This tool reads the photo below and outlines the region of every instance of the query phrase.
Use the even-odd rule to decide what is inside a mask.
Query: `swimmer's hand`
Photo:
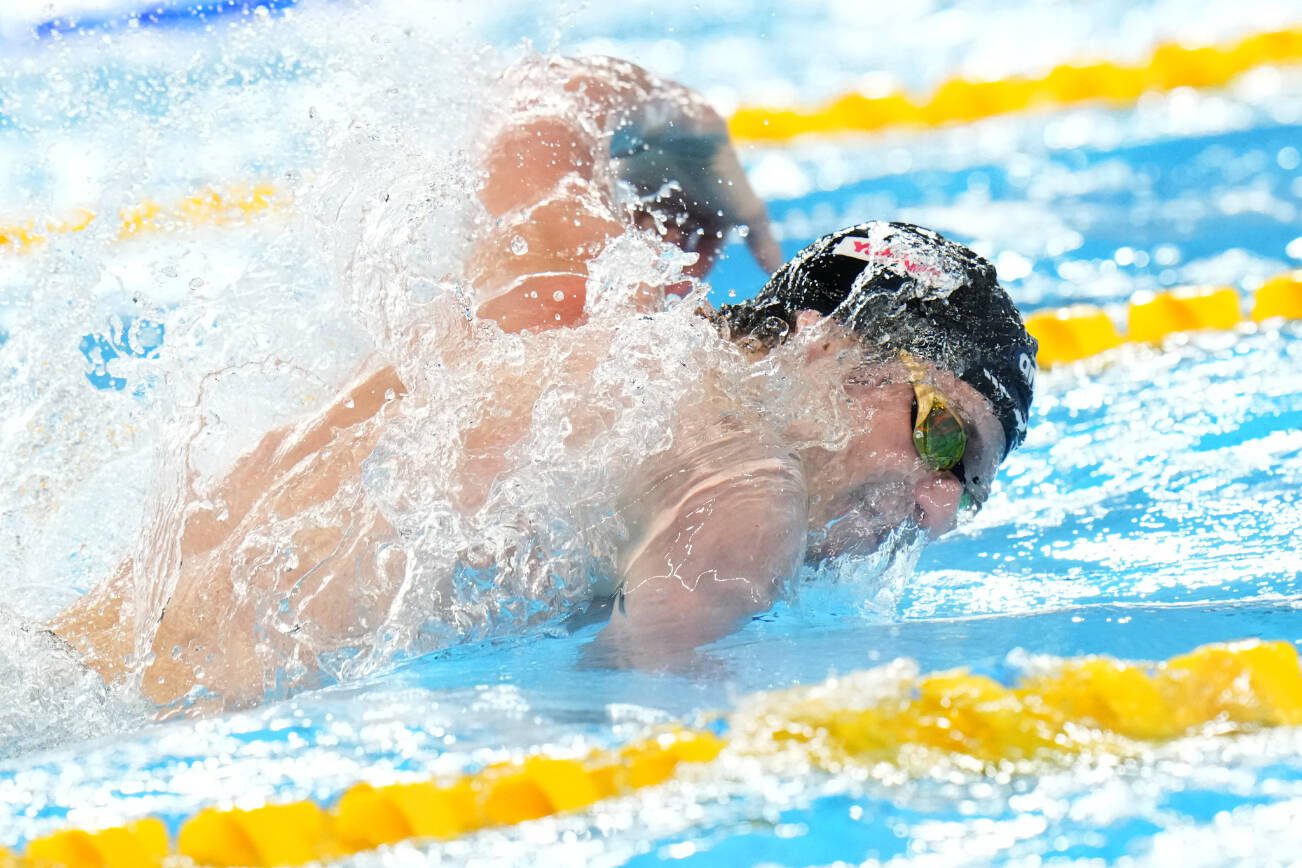
[[[759,265],[770,273],[781,265],[782,254],[772,233],[765,207],[748,182],[729,139],[725,121],[701,101],[675,91],[611,114],[610,155],[618,196],[626,202],[641,228],[653,228],[667,241],[699,256],[697,262],[686,270],[692,277],[704,276],[717,257],[731,228],[741,227],[747,245]]]

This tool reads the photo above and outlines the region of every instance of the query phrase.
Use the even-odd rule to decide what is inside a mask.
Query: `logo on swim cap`
[[[893,224],[870,224],[866,233],[843,236],[830,250],[833,255],[856,259],[877,266],[872,273],[879,273],[884,269],[911,279],[916,297],[929,296],[945,297],[964,283],[964,275],[938,251],[933,238],[913,238],[893,230]]]
[[[1035,382],[1037,369],[1035,361],[1031,356],[1025,353],[1020,353],[1018,359],[1018,367],[1028,387],[1033,387]]]
[[[890,245],[875,244],[871,239],[852,236],[848,236],[840,240],[833,251],[834,254],[851,257],[868,262],[892,265],[902,268],[905,272],[923,277],[937,277],[941,275],[940,269],[908,257],[907,252],[894,250]]]

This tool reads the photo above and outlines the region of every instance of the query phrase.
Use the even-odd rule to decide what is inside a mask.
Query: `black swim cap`
[[[736,307],[747,307],[764,322],[777,315],[791,326],[798,311],[807,309],[835,317],[854,331],[870,347],[879,348],[885,356],[903,350],[954,372],[989,401],[1005,432],[1005,455],[1024,440],[1035,375],[1037,346],[1005,290],[998,284],[994,267],[974,252],[931,231],[910,224],[873,221],[827,235],[807,247],[775,273],[756,298]],[[737,320],[725,310],[721,312],[725,320]]]

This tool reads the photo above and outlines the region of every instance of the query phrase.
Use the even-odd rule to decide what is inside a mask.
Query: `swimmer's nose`
[[[914,497],[918,524],[934,539],[955,528],[962,491],[962,485],[951,473],[932,474],[917,483],[914,488]]]

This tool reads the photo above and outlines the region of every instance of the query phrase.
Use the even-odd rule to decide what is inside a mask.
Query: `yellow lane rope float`
[[[1119,329],[1113,316],[1100,307],[1083,304],[1032,312],[1026,316],[1026,327],[1040,343],[1038,361],[1043,368],[1079,361],[1129,343],[1160,343],[1173,334],[1201,330],[1230,330],[1245,321],[1245,304],[1239,292],[1231,286],[1183,287],[1160,293],[1138,293],[1126,306],[1126,330]],[[236,225],[284,207],[284,197],[269,183],[218,189],[210,188],[166,206],[151,200],[122,212],[117,236],[123,238],[199,225]],[[1302,269],[1279,273],[1266,281],[1254,292],[1247,317],[1258,323],[1274,319],[1302,320]],[[8,245],[22,249],[44,243],[47,237],[30,223],[20,230],[0,226],[0,252]],[[95,217],[92,212],[84,212],[73,219],[43,226],[44,233],[83,231]]]
[[[1159,293],[1139,293],[1126,305],[1126,331],[1119,329],[1113,316],[1099,306],[1077,305],[1032,312],[1026,316],[1026,327],[1040,343],[1038,361],[1043,368],[1079,361],[1129,343],[1160,343],[1173,334],[1207,329],[1230,330],[1245,320],[1245,304],[1239,292],[1231,286],[1185,287]],[[196,225],[235,225],[284,207],[284,197],[269,183],[219,189],[211,188],[167,206],[150,200],[122,213],[117,237],[124,238]],[[1258,323],[1278,318],[1302,320],[1302,269],[1279,273],[1266,281],[1254,292],[1247,316]],[[9,244],[20,249],[44,243],[46,237],[30,223],[20,230],[0,226],[0,252]],[[45,233],[82,231],[95,217],[89,211],[71,220],[42,227]]]
[[[1145,60],[1134,64],[1107,62],[1058,65],[1040,78],[1016,77],[992,81],[946,80],[927,97],[917,100],[902,91],[873,97],[857,93],[844,94],[825,106],[807,110],[742,106],[729,119],[730,132],[737,140],[779,142],[803,135],[872,132],[896,126],[933,126],[964,122],[1037,108],[1048,108],[1098,101],[1116,104],[1134,103],[1143,93],[1184,87],[1207,88],[1222,86],[1253,68],[1302,62],[1302,26],[1250,35],[1233,43],[1217,46],[1189,47],[1172,43],[1159,44]],[[118,214],[118,236],[124,238],[181,225],[206,225],[238,222],[279,206],[286,193],[267,181],[227,188],[208,188],[168,206],[149,199]],[[8,248],[22,250],[44,243],[50,235],[84,231],[98,218],[94,212],[84,209],[63,219],[0,222],[0,254]]]
[[[920,677],[903,663],[806,686],[752,696],[711,729],[675,727],[619,749],[596,751],[586,756],[531,755],[449,780],[353,786],[327,807],[308,800],[246,809],[205,808],[181,824],[173,842],[161,820],[150,818],[99,831],[65,830],[30,841],[21,855],[0,850],[0,868],[116,868],[158,866],[175,854],[201,866],[290,866],[331,859],[407,840],[438,841],[563,813],[588,810],[600,801],[664,783],[686,766],[694,778],[725,775],[728,761],[773,759],[773,774],[793,768],[792,755],[813,771],[834,774],[886,762],[920,770],[947,761],[974,775],[1009,769],[1029,772],[1083,755],[1135,756],[1152,745],[1189,735],[1223,735],[1302,724],[1302,674],[1296,649],[1287,642],[1253,642],[1206,646],[1154,665],[1127,663],[1104,657],[1075,658],[1040,667],[1012,687],[962,669]]]
[[[1160,343],[1171,335],[1198,330],[1230,330],[1245,321],[1245,306],[1239,292],[1230,286],[1184,287],[1161,293],[1139,293],[1126,306],[1126,331],[1121,331],[1108,311],[1084,304],[1034,312],[1026,316],[1026,328],[1040,343],[1038,362],[1045,367],[1082,360],[1128,343]],[[1258,323],[1276,319],[1302,320],[1302,269],[1280,273],[1263,283],[1253,295],[1248,317]]]
[[[1132,64],[1108,61],[1058,65],[1040,77],[1017,77],[981,82],[956,77],[943,82],[931,94],[917,99],[901,91],[872,96],[848,92],[824,105],[809,109],[762,107],[740,107],[729,120],[730,132],[739,140],[777,142],[812,134],[868,133],[899,126],[936,126],[966,122],[1039,108],[1052,108],[1088,102],[1103,102],[1115,105],[1134,103],[1146,92],[1167,91],[1182,87],[1207,88],[1222,86],[1253,68],[1302,62],[1302,27],[1253,34],[1236,42],[1213,46],[1191,47],[1173,43],[1159,43],[1147,58]]]
[[[222,187],[209,187],[169,203],[147,200],[119,211],[115,238],[122,240],[152,233],[174,231],[189,227],[238,225],[284,207],[288,195],[270,182],[263,181]],[[0,254],[10,251],[24,252],[43,245],[54,235],[84,232],[99,218],[94,211],[83,209],[64,219],[41,221],[30,219],[10,224],[0,223]]]

